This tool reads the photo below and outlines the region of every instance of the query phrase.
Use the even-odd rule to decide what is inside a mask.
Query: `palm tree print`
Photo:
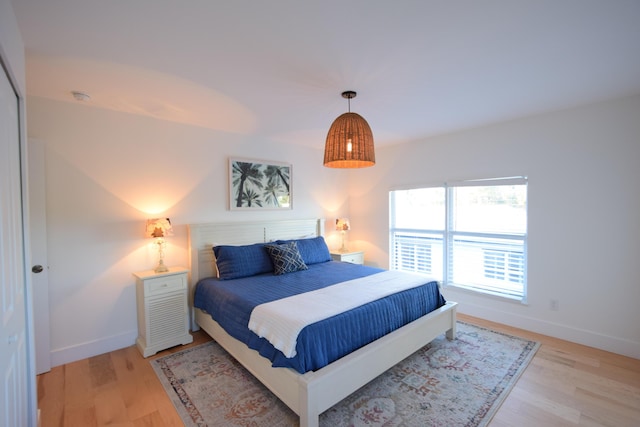
[[[242,195],[242,202],[243,200],[245,206],[250,207],[254,205],[261,207],[262,207],[262,200],[260,199],[260,195],[257,193],[252,189],[247,189]]]
[[[233,188],[236,189],[236,207],[242,207],[243,197],[247,191],[244,186],[253,185],[261,189],[262,185],[262,180],[264,176],[260,170],[258,164],[243,162],[233,162]]]
[[[273,207],[277,208],[284,207],[290,207],[290,188],[291,170],[290,166],[272,165],[235,160],[231,160],[232,180],[232,198],[234,206],[239,208],[248,207]]]
[[[289,167],[278,166],[272,165],[268,165],[265,169],[265,176],[267,177],[268,183],[278,186],[282,184],[286,187],[286,192],[289,193]]]
[[[278,199],[278,186],[273,183],[268,182],[268,183],[263,192],[263,196],[268,205],[274,205],[279,207],[280,203]]]

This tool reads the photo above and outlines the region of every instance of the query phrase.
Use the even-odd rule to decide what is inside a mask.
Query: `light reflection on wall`
[[[235,99],[214,90],[178,76],[158,72],[153,70],[110,62],[84,60],[73,58],[42,58],[32,54],[28,59],[28,66],[34,76],[41,75],[46,76],[46,81],[34,78],[29,81],[28,95],[66,102],[75,102],[70,94],[56,89],[63,86],[70,90],[79,89],[91,96],[90,101],[82,104],[88,107],[100,108],[228,132],[242,134],[250,134],[256,127],[256,118],[250,110]],[[109,85],[94,86],[96,81],[110,82]],[[86,75],[92,75],[91,80],[87,79]]]

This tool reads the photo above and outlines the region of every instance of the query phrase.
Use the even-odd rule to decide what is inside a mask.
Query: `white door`
[[[28,148],[29,180],[29,214],[30,244],[32,265],[31,270],[33,308],[33,331],[35,343],[36,374],[47,372],[51,369],[50,346],[50,319],[48,281],[48,272],[47,249],[45,167],[45,147],[42,141],[30,139]]]
[[[19,110],[18,99],[3,68],[0,67],[0,241],[0,405],[0,425],[8,427],[20,427],[29,425],[29,381],[27,376],[28,362],[25,284],[25,262],[23,232],[23,208],[22,203]]]

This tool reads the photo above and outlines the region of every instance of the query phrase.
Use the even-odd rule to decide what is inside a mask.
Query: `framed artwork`
[[[287,163],[234,158],[229,158],[229,201],[231,210],[288,209],[292,209],[292,165]]]

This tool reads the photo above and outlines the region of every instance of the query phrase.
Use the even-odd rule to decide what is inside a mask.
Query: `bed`
[[[223,245],[250,245],[258,243],[300,241],[324,235],[324,219],[306,220],[266,221],[227,223],[195,224],[189,225],[190,279],[190,302],[193,330],[203,329],[300,417],[300,426],[317,427],[319,414],[425,345],[444,332],[448,339],[454,339],[456,324],[456,303],[448,302],[410,322],[363,346],[331,361],[324,367],[308,366],[273,367],[274,360],[263,356],[242,341],[232,329],[230,334],[216,321],[206,312],[193,306],[196,286],[200,280],[218,276],[212,247]],[[310,266],[307,270],[318,271],[326,266]],[[369,270],[370,277],[382,277]],[[333,261],[326,264],[337,264]]]

